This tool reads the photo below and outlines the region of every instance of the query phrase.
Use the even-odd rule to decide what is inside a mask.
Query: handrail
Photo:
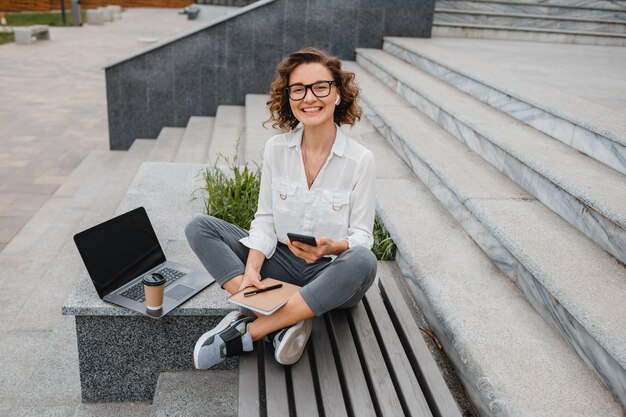
[[[115,61],[105,66],[104,69],[109,69],[130,60],[154,50],[155,50],[204,30],[211,27],[232,19],[256,9],[275,2],[277,0],[259,0],[234,12],[223,15],[205,23],[180,33],[173,35],[134,53],[124,58]]]

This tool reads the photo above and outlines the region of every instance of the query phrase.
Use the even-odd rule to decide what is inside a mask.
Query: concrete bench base
[[[28,45],[33,43],[34,39],[41,40],[50,40],[49,27],[46,25],[34,25],[32,26],[18,27],[14,28],[14,33],[15,43],[19,45]]]
[[[158,320],[141,316],[132,317],[126,316],[76,316],[76,325],[82,398],[82,402],[119,402],[152,401],[160,373],[165,371],[193,369],[193,349],[196,341],[204,332],[215,327],[222,316],[167,316]],[[235,369],[238,365],[238,358],[231,358],[219,365],[218,369]]]

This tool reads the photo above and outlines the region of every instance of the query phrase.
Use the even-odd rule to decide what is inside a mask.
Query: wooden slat
[[[260,413],[258,366],[257,355],[258,353],[257,350],[244,354],[240,356],[239,365],[239,394],[238,417],[259,417]]]
[[[360,348],[364,364],[366,368],[373,394],[376,398],[380,413],[384,417],[404,417],[404,413],[389,372],[376,338],[375,334],[362,301],[349,312],[353,318],[355,333],[354,337]]]
[[[417,375],[425,395],[428,400],[431,410],[435,416],[460,417],[460,412],[453,397],[423,339],[414,318],[409,309],[393,276],[381,273],[379,284],[386,306],[391,307],[390,314],[394,322],[398,327],[398,331],[404,333],[402,338],[407,355]]]
[[[322,316],[313,320],[313,329],[311,337],[315,359],[315,363],[319,384],[319,390],[322,401],[325,416],[348,417],[342,390],[330,341],[326,324]]]
[[[381,337],[381,343],[384,354],[389,362],[390,370],[397,381],[397,386],[401,399],[404,403],[407,416],[414,417],[433,417],[420,385],[403,348],[382,299],[377,287],[373,285],[365,296],[366,307],[371,313],[371,315],[374,319],[373,325],[375,330]]]
[[[331,326],[331,330],[335,340],[340,359],[342,371],[346,382],[345,388],[348,394],[350,405],[355,416],[364,417],[370,416],[375,417],[376,413],[372,399],[371,399],[367,384],[352,335],[344,311],[340,310],[336,310],[329,314]]]
[[[298,362],[291,367],[291,372],[295,406],[297,416],[308,417],[315,417],[319,416],[316,398],[315,385],[310,363],[308,349],[306,349]]]
[[[273,355],[274,351],[270,346],[266,345],[264,351],[265,388],[266,389],[267,415],[273,417],[289,417],[289,409],[287,389],[284,367],[277,363]]]

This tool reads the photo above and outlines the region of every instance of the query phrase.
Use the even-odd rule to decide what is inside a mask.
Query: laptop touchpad
[[[195,289],[182,284],[179,284],[165,292],[165,296],[176,300],[180,300],[193,293]]]

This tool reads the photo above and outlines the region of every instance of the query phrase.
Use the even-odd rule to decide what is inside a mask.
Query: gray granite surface
[[[539,101],[537,97],[528,97],[528,92],[514,91],[499,83],[469,75],[462,70],[448,68],[413,48],[403,40],[387,38],[383,49],[408,62],[499,110],[572,147],[621,172],[626,174],[626,131],[621,125],[613,126],[592,114],[578,116],[562,111],[554,106]],[[611,96],[611,92],[604,92],[606,96]]]
[[[354,58],[354,47],[382,47],[382,36],[430,36],[434,0],[415,1],[409,0],[350,0],[339,2],[328,0],[262,0],[203,26],[159,43],[126,59],[110,64],[106,69],[106,81],[110,145],[111,149],[127,149],[136,137],[155,137],[163,126],[183,127],[190,116],[213,116],[219,104],[243,104],[247,93],[267,93],[276,66],[285,55],[306,46],[313,46],[324,49],[342,58]]]
[[[239,375],[237,370],[208,370],[210,371],[174,372],[162,373],[159,379],[150,417],[171,417],[175,416],[188,417],[237,417]]]
[[[159,374],[166,371],[193,369],[193,351],[196,341],[202,334],[216,326],[222,316],[168,316],[157,320],[142,316],[129,317],[125,316],[76,316],[76,326],[79,360],[82,402],[115,402],[152,401]],[[238,367],[238,358],[231,358],[220,364],[216,369],[232,369]]]
[[[559,3],[555,3],[549,4],[545,2],[535,1],[508,2],[496,1],[445,0],[437,0],[437,9],[451,9],[506,13],[530,14],[534,15],[557,16],[575,17],[592,19],[615,20],[626,20],[626,10],[623,3],[615,2],[611,4],[614,7],[605,7],[609,4],[598,4],[594,5],[563,1]]]
[[[516,15],[511,15],[496,13],[471,12],[449,11],[435,11],[434,21],[438,23],[461,23],[476,24],[494,26],[503,26],[524,28],[553,29],[570,30],[582,33],[587,32],[612,33],[622,34],[626,33],[626,21],[578,20],[575,18],[562,18]]]
[[[509,117],[431,77],[408,64],[377,50],[359,50],[358,62],[434,120],[444,129],[484,158],[550,208],[621,261],[626,263],[626,194],[622,192],[626,186],[626,177],[598,162],[588,158],[527,126],[521,126]]]

